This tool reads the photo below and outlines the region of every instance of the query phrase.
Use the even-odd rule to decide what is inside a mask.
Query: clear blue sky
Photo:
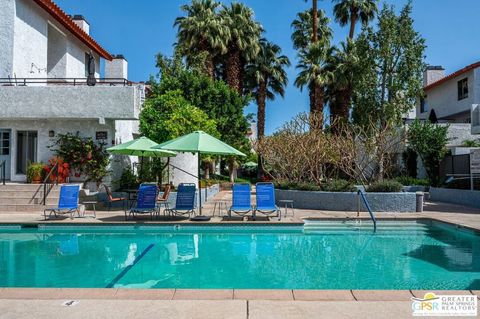
[[[182,14],[179,7],[188,0],[81,0],[55,0],[69,14],[83,14],[91,25],[91,35],[112,54],[123,53],[129,62],[129,79],[136,81],[148,80],[149,75],[156,73],[154,56],[160,52],[171,56],[176,33],[172,25],[176,17]],[[413,14],[416,28],[427,41],[426,63],[444,66],[449,73],[479,60],[480,43],[478,35],[480,31],[478,16],[480,9],[480,0],[413,0]],[[297,12],[307,9],[311,4],[311,0],[306,3],[302,0],[241,0],[255,10],[257,20],[266,28],[266,37],[281,46],[284,53],[292,60],[292,66],[288,71],[290,82],[284,99],[278,98],[267,105],[266,131],[268,135],[297,113],[308,110],[308,92],[300,92],[293,84],[296,74],[295,66],[297,53],[293,50],[290,38],[291,30],[290,25]],[[340,27],[332,21],[334,32],[334,41],[338,42],[346,38],[348,30]],[[328,16],[332,17],[332,3],[328,0],[319,0],[319,7],[327,11]],[[387,3],[395,5],[398,9],[405,4],[407,0],[388,0]],[[253,104],[247,108],[247,112],[255,113],[257,107]]]

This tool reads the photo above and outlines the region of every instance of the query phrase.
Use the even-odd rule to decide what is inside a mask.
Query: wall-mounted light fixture
[[[55,132],[52,130],[50,130],[48,134],[49,137],[52,138],[55,136]]]

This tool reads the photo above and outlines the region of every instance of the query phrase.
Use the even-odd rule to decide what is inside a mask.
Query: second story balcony
[[[95,86],[88,86],[85,78],[9,78],[0,80],[0,119],[45,119],[58,118],[133,120],[138,119],[145,95],[145,84],[137,84],[124,79],[97,79]]]

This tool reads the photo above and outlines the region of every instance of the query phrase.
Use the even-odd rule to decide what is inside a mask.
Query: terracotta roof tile
[[[102,57],[108,60],[112,60],[112,55],[103,48],[89,35],[80,28],[60,7],[51,0],[33,0],[57,21],[91,49],[97,53]]]

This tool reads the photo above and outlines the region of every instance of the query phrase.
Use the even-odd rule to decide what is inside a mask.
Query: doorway
[[[16,169],[16,173],[25,175],[27,171],[27,165],[32,162],[37,162],[37,149],[38,135],[36,131],[17,131],[17,150]]]
[[[6,174],[5,179],[10,180],[11,155],[11,131],[8,129],[0,129],[0,165],[4,160],[5,162],[5,172]]]

